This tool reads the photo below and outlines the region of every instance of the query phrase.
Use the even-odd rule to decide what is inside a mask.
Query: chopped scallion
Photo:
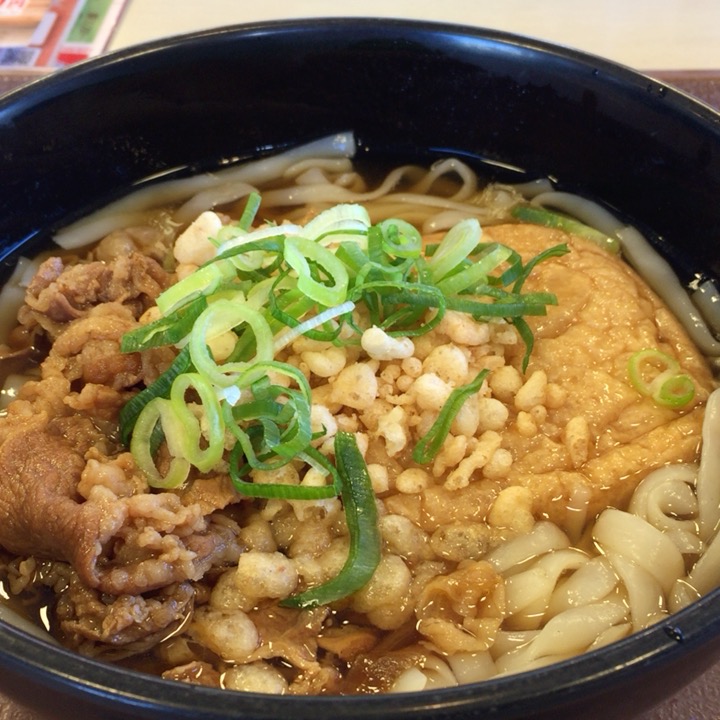
[[[463,386],[453,389],[440,411],[430,429],[416,445],[412,453],[413,460],[419,464],[427,464],[433,460],[441,448],[450,431],[453,422],[461,408],[468,398],[479,391],[489,371],[484,368],[471,382]]]
[[[190,359],[189,348],[185,347],[176,357],[171,366],[152,383],[137,394],[122,407],[120,414],[120,438],[124,445],[129,446],[132,433],[137,419],[143,408],[155,397],[169,397],[173,382],[178,376],[190,370],[192,366]]]
[[[125,333],[121,340],[121,351],[125,353],[179,343],[191,331],[195,321],[207,306],[207,300],[205,296],[200,296],[172,312],[164,315],[152,322]]]
[[[351,542],[347,561],[336,578],[284,601],[290,607],[308,607],[333,602],[356,591],[370,580],[379,561],[381,541],[377,526],[375,497],[366,466],[354,435],[338,431],[334,441],[334,463],[316,447],[325,434],[311,426],[312,395],[310,384],[299,368],[280,360],[288,347],[302,337],[325,342],[357,344],[370,323],[390,336],[415,337],[433,330],[450,309],[467,314],[482,322],[499,317],[514,325],[526,347],[522,368],[526,369],[534,338],[525,317],[544,314],[557,301],[553,293],[523,292],[523,284],[537,263],[569,251],[565,245],[554,246],[525,262],[515,250],[497,243],[481,243],[482,230],[476,219],[463,220],[448,231],[439,244],[424,248],[420,232],[407,221],[391,218],[374,225],[361,205],[340,205],[323,212],[304,226],[286,224],[251,228],[260,207],[260,195],[251,193],[239,222],[223,227],[212,240],[217,249],[216,256],[158,296],[159,320],[125,334],[121,349],[130,353],[167,345],[181,349],[174,363],[158,380],[132,398],[122,410],[120,435],[152,488],[178,488],[196,473],[228,472],[237,491],[249,497],[315,501],[341,495]],[[436,456],[464,402],[480,389],[489,371],[482,370],[473,381],[452,391],[431,428],[413,450],[414,462],[426,464]],[[256,471],[273,471],[297,461],[318,471],[326,484],[286,484],[258,482]],[[660,403],[687,396],[687,384],[675,375],[657,388]]]
[[[691,402],[695,396],[695,385],[691,378],[683,372],[677,360],[658,349],[651,348],[636,352],[628,359],[628,376],[633,387],[643,395],[650,397],[659,405],[674,409],[682,408]]]
[[[336,258],[335,254],[313,241],[300,237],[292,237],[286,239],[284,259],[296,271],[298,289],[324,307],[328,307],[341,304],[346,300],[348,285],[348,273],[343,263]],[[309,261],[322,268],[331,283],[320,282],[312,277]]]
[[[377,523],[376,499],[364,459],[358,447],[355,435],[345,432],[337,432],[334,444],[337,470],[340,478],[341,494],[347,522],[350,543],[347,558],[340,572],[329,581],[281,601],[283,606],[305,608],[328,604],[350,595],[369,583],[381,558],[381,539]]]
[[[691,378],[686,374],[676,374],[655,383],[656,386],[652,396],[656,403],[663,406],[671,408],[682,408],[692,401],[695,396],[695,385]]]
[[[618,239],[609,237],[600,231],[566,215],[535,205],[520,204],[514,207],[511,212],[512,216],[523,222],[542,225],[546,227],[557,228],[567,232],[590,240],[600,247],[613,254],[617,254],[621,248]]]

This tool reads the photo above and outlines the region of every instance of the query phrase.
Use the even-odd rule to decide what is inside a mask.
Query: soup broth
[[[142,193],[58,234],[64,253],[47,255],[20,279],[23,300],[3,352],[22,366],[7,373],[8,403],[0,422],[0,473],[4,593],[68,648],[173,680],[255,692],[309,694],[401,692],[455,685],[539,667],[612,642],[656,622],[719,584],[720,469],[713,454],[719,430],[717,386],[707,357],[718,345],[706,328],[690,327],[668,310],[681,287],[662,300],[623,259],[622,233],[599,229],[555,210],[549,183],[520,186],[484,182],[460,159],[369,174],[357,171],[347,147],[327,153],[317,146]],[[577,199],[580,217],[595,207]]]

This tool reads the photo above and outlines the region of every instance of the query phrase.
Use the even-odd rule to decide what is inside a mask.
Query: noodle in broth
[[[465,163],[451,158],[430,167],[399,166],[372,187],[353,166],[353,138],[340,135],[279,156],[145,190],[61,232],[55,241],[73,255],[96,243],[79,265],[111,264],[135,250],[154,260],[174,280],[190,277],[218,250],[208,239],[241,215],[248,197],[259,190],[262,201],[258,217],[287,231],[340,204],[361,204],[373,223],[398,217],[417,227],[428,242],[469,218],[478,219],[486,236],[523,254],[569,238],[570,254],[612,284],[616,275],[632,284],[635,305],[654,308],[617,359],[598,351],[598,369],[587,368],[586,385],[595,373],[611,389],[598,405],[622,397],[622,422],[572,410],[572,387],[550,360],[558,337],[582,325],[571,303],[584,296],[566,257],[539,263],[528,280],[532,292],[558,291],[558,306],[534,324],[535,346],[523,371],[523,344],[514,324],[501,318],[482,323],[452,311],[429,333],[406,337],[363,331],[361,344],[340,333],[346,344],[290,333],[275,342],[276,358],[305,374],[312,391],[314,446],[324,457],[333,457],[332,435],[354,434],[376,498],[381,554],[368,583],[326,606],[285,607],[282,599],[333,580],[348,556],[348,522],[340,497],[248,499],[231,486],[225,457],[172,490],[148,490],[133,459],[117,442],[117,395],[125,401],[164,372],[179,349],[143,351],[142,383],[112,385],[129,368],[109,362],[112,377],[94,377],[83,360],[66,328],[118,311],[116,296],[102,309],[42,305],[43,292],[61,282],[70,260],[51,274],[46,261],[29,285],[30,310],[20,310],[23,331],[10,333],[8,352],[28,337],[28,326],[55,339],[39,385],[29,382],[1,421],[0,440],[7,444],[30,410],[45,412],[44,423],[69,423],[68,415],[90,416],[109,438],[102,441],[84,428],[74,504],[106,508],[115,525],[101,528],[94,587],[77,574],[78,556],[53,556],[45,546],[32,553],[5,539],[7,588],[15,596],[52,588],[50,630],[70,647],[174,679],[248,691],[306,693],[402,692],[454,685],[537,668],[603,646],[665,618],[720,584],[720,490],[717,445],[720,399],[703,354],[718,355],[718,343],[699,320],[678,283],[648,281],[685,323],[692,342],[641,281],[605,249],[559,230],[518,224],[512,209],[529,202],[514,186],[483,184]],[[694,398],[680,407],[658,407],[624,380],[628,355],[642,351],[647,337],[673,356],[694,382]],[[597,206],[539,187],[529,204],[573,209],[571,215],[641,248],[636,267],[647,265],[637,230],[623,227]],[[452,393],[483,369],[489,373],[458,410],[451,429],[435,456],[424,465],[411,460],[411,446],[428,432]],[[321,467],[304,459],[249,472],[253,484],[321,485]],[[143,296],[122,300],[144,324],[159,316],[146,287],[163,282],[160,271],[143,269]],[[88,326],[84,338],[117,343],[118,334]],[[641,435],[658,439],[661,449],[633,455]],[[48,389],[65,377],[69,398],[58,402]],[[140,568],[146,586],[128,590],[126,576]],[[600,484],[592,480],[614,468],[619,475]],[[146,580],[171,565],[165,583]],[[345,306],[323,319],[336,322],[349,311]],[[120,605],[136,600],[136,619]]]

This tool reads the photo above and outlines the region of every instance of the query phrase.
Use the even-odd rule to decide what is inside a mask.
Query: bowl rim
[[[64,647],[52,645],[0,620],[0,666],[14,673],[31,674],[33,678],[70,696],[90,698],[100,703],[110,700],[121,705],[160,713],[157,717],[196,718],[200,720],[229,717],[241,709],[245,718],[268,720],[293,716],[298,720],[313,720],[330,709],[343,719],[361,719],[389,712],[394,717],[430,718],[440,711],[496,711],[500,708],[513,712],[509,717],[523,717],[522,713],[537,709],[537,702],[551,703],[548,709],[606,690],[608,683],[621,687],[640,677],[650,664],[657,669],[676,663],[682,656],[703,649],[710,638],[720,636],[720,616],[715,612],[720,594],[719,588],[659,622],[608,645],[553,664],[519,673],[451,687],[396,694],[342,696],[278,696],[249,692],[238,693],[216,688],[180,683],[83,656]]]
[[[401,716],[425,717],[440,712],[508,709],[519,717],[523,711],[536,709],[538,700],[548,698],[548,688],[552,688],[553,703],[571,703],[581,692],[593,694],[610,683],[625,684],[642,673],[650,663],[660,668],[677,662],[679,654],[699,650],[720,636],[720,615],[714,611],[720,596],[720,587],[666,619],[607,646],[538,669],[450,688],[398,694],[345,696],[272,696],[256,693],[232,693],[218,689],[172,682],[150,675],[101,662],[60,647],[49,650],[50,645],[0,620],[0,666],[17,673],[29,674],[70,695],[90,697],[102,702],[110,699],[137,710],[167,712],[169,716],[202,718],[229,717],[240,709],[249,718],[279,718],[289,711],[297,720],[311,719],[330,708],[344,718],[367,718],[381,712]],[[476,41],[507,46],[585,66],[635,88],[661,94],[667,104],[703,123],[720,124],[720,113],[697,98],[640,71],[581,50],[506,31],[446,22],[398,18],[346,17],[345,16],[264,21],[230,25],[152,40],[106,53],[35,80],[0,97],[0,122],[45,100],[75,90],[101,71],[125,74],[133,63],[183,47],[233,41],[252,35],[325,30],[332,32],[360,28],[367,31],[397,29],[406,33],[459,35]]]
[[[120,48],[65,66],[0,95],[0,117],[13,106],[23,109],[44,100],[43,90],[52,96],[70,91],[89,74],[94,75],[99,69],[112,70],[117,65],[124,67],[130,62],[140,60],[149,55],[166,53],[176,47],[230,40],[239,35],[245,36],[323,30],[330,32],[355,26],[366,31],[400,28],[407,32],[460,35],[479,41],[507,45],[582,65],[590,65],[597,73],[606,72],[617,79],[634,85],[639,84],[647,91],[659,94],[700,118],[720,121],[720,111],[699,98],[668,82],[649,75],[647,70],[638,69],[575,47],[557,43],[537,37],[484,26],[476,26],[455,22],[407,18],[401,16],[383,17],[339,15],[267,20],[231,24],[152,39]]]

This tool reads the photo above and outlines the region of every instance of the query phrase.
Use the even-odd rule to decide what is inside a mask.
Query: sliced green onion
[[[242,445],[238,444],[232,449],[230,457],[230,473],[233,485],[238,492],[248,497],[270,499],[277,498],[291,500],[320,500],[338,496],[338,482],[332,482],[325,485],[302,485],[274,483],[258,483],[246,480],[242,477],[242,473],[239,469],[239,456],[242,452]],[[335,479],[336,468],[332,467],[331,476]],[[303,460],[303,455],[298,457]]]
[[[542,251],[528,261],[523,267],[512,288],[512,292],[519,293],[522,287],[534,268],[540,263],[552,257],[560,257],[570,252],[569,247],[564,242],[546,249]]]
[[[232,408],[226,403],[222,410],[226,426],[238,442],[231,452],[229,465],[231,478],[239,492],[256,497],[279,497],[297,499],[311,499],[331,497],[338,493],[338,486],[333,467],[308,444],[312,438],[310,411],[311,393],[307,381],[297,368],[274,361],[265,367],[295,378],[299,386],[299,391],[272,384],[266,377],[252,384],[253,400]],[[332,486],[311,487],[270,484],[258,484],[246,481],[244,477],[251,469],[272,470],[283,466],[296,458],[300,458],[334,478]],[[240,463],[241,454],[245,459],[245,464]],[[285,397],[284,403],[279,401],[279,397]],[[239,424],[241,419],[244,427]]]
[[[276,361],[255,364],[238,377],[237,386],[250,388],[253,400],[232,407],[226,403],[222,409],[226,426],[235,439],[246,460],[245,465],[240,466],[238,453],[231,454],[231,477],[239,481],[251,468],[269,470],[282,466],[307,450],[312,439],[311,418],[311,390],[306,378],[296,367]],[[297,389],[272,384],[267,377],[269,370],[284,375],[296,381]],[[255,380],[249,380],[243,375],[251,375]],[[264,371],[265,375],[257,379]]]
[[[297,272],[297,283],[299,290],[323,306],[328,307],[340,304],[346,300],[349,280],[347,270],[343,264],[333,253],[319,245],[315,242],[301,237],[290,237],[285,240],[284,258],[288,265]],[[332,281],[331,286],[313,279],[308,259],[320,266]]]
[[[245,232],[249,231],[256,216],[261,203],[261,196],[257,191],[253,191],[248,195],[245,207],[240,218],[236,224],[238,228]]]
[[[152,383],[137,394],[126,403],[121,410],[119,420],[121,441],[125,446],[129,445],[131,435],[135,426],[136,421],[143,408],[155,397],[168,397],[174,380],[180,375],[190,370],[192,366],[188,347],[184,347],[177,356],[169,368]]]
[[[657,349],[645,349],[632,354],[628,361],[628,371],[630,382],[637,391],[646,396],[652,396],[653,392],[652,383],[660,376],[666,373],[677,374],[680,370],[680,365],[673,357]]]
[[[482,232],[479,222],[473,217],[459,222],[448,231],[427,263],[430,270],[433,282],[437,283],[450,273],[473,251],[480,241]]]
[[[221,387],[235,384],[237,374],[248,369],[252,363],[273,360],[273,337],[269,326],[262,314],[246,305],[222,299],[211,304],[198,318],[190,336],[190,355],[196,370],[204,375],[212,382]],[[213,358],[208,348],[208,342],[226,332],[231,331],[242,325],[246,325],[253,334],[255,341],[255,358],[249,361],[231,362],[218,365]]]
[[[516,329],[525,346],[525,351],[522,362],[522,369],[523,373],[526,372],[534,345],[534,336],[532,330],[523,317],[515,317],[510,319],[510,321]]]
[[[364,238],[371,223],[368,212],[364,206],[357,204],[340,204],[327,209],[320,213],[303,227],[303,236],[323,246],[343,242],[344,236],[353,236],[353,242],[358,242],[361,247],[365,246]]]
[[[361,301],[369,307],[372,324],[382,327],[390,335],[416,336],[427,333],[440,322],[444,314],[446,306],[446,298],[436,286],[407,282],[398,283],[392,280],[367,282],[354,288],[351,299],[357,302]],[[409,311],[421,318],[432,308],[437,310],[434,316],[415,328],[404,327],[393,330],[392,326]],[[380,307],[384,311],[380,317]]]
[[[456,416],[467,399],[480,390],[485,379],[490,371],[484,368],[470,383],[456,388],[451,392],[430,429],[418,442],[412,452],[412,459],[419,464],[426,464],[432,461],[440,450],[448,434]]]
[[[286,290],[287,288],[277,284],[277,278],[271,276],[259,281],[255,282],[246,294],[246,303],[255,310],[262,311],[264,307],[268,305],[270,299],[280,289]]]
[[[691,378],[683,372],[677,360],[669,355],[657,349],[652,348],[642,350],[635,353],[628,359],[628,376],[633,387],[644,396],[650,397],[659,405],[675,409],[683,407],[692,401],[695,396],[695,385]]]
[[[295,328],[305,321],[300,320],[317,305],[314,301],[301,293],[297,288],[280,293],[274,291],[282,282],[282,278],[279,278],[277,284],[273,286],[273,291],[268,297],[267,305],[272,319],[270,325],[272,330],[280,329],[284,330]],[[339,326],[330,330],[319,330],[318,328],[326,323],[315,324],[311,319],[305,333],[310,339],[333,341],[340,330]]]
[[[345,512],[350,544],[347,558],[340,572],[331,580],[281,601],[281,605],[288,607],[305,608],[328,604],[344,598],[359,590],[370,581],[381,559],[381,539],[377,523],[377,512],[375,496],[365,462],[353,434],[340,431],[335,438],[335,451],[336,465],[341,481],[341,495]]]
[[[547,308],[545,303],[536,303],[528,302],[520,296],[508,294],[506,300],[491,302],[471,299],[464,295],[446,298],[445,303],[448,309],[472,315],[477,319],[498,318],[513,318],[527,315],[538,316],[547,314]]]
[[[312,439],[310,404],[299,391],[292,389],[285,389],[285,395],[292,401],[293,411],[290,421],[274,442],[267,442],[270,449],[288,461],[292,460],[307,447]]]
[[[221,417],[220,405],[214,390],[206,378],[199,373],[184,373],[177,377],[171,388],[170,405],[177,421],[176,428],[181,432],[175,443],[181,449],[180,454],[191,464],[203,472],[208,472],[221,460],[224,450],[224,424]],[[186,400],[186,393],[190,390],[196,392],[200,400],[199,411],[203,421],[201,426],[200,418],[192,411]],[[173,444],[173,438],[169,437],[167,428],[163,427],[168,445]],[[206,440],[206,447],[201,448],[201,439]]]
[[[337,247],[335,253],[336,257],[346,266],[349,276],[354,279],[361,270],[365,267],[368,262],[368,257],[364,250],[356,243],[347,241],[343,241]]]
[[[242,265],[238,262],[238,257],[258,253],[250,264],[247,276],[252,279],[263,279],[253,272],[262,266],[262,259],[266,260],[274,254],[277,258],[276,262],[267,266],[263,266],[261,275],[268,276],[279,266],[282,256],[286,235],[276,227],[270,226],[235,238],[220,246],[217,256],[206,263],[200,269],[213,264],[227,260],[235,262],[236,269],[240,271],[238,275],[243,278]],[[283,230],[289,229],[283,226]]]
[[[341,316],[352,312],[356,305],[351,301],[347,301],[337,306],[328,308],[322,312],[312,317],[305,320],[294,327],[290,327],[275,337],[274,344],[274,351],[276,353],[288,346],[301,335],[307,335],[308,331],[317,328],[329,321]]]
[[[382,247],[385,253],[391,257],[404,258],[415,258],[419,257],[422,251],[422,237],[419,231],[409,223],[403,220],[397,219],[391,219],[379,222],[379,227],[382,234]]]
[[[600,247],[613,254],[617,254],[620,249],[619,239],[609,237],[603,233],[569,216],[534,205],[520,205],[514,206],[511,212],[512,216],[523,222],[541,225],[547,227],[560,229],[572,234],[580,236],[590,240]]]
[[[310,386],[306,377],[299,369],[289,364],[275,360],[263,361],[258,360],[252,367],[248,367],[238,375],[237,384],[241,387],[257,387],[258,375],[258,370],[260,378],[267,379],[268,372],[274,372],[287,377],[294,381],[305,400],[310,404],[312,395]]]
[[[684,407],[694,399],[695,395],[695,386],[693,380],[686,374],[676,374],[662,379],[658,378],[654,383],[655,387],[652,397],[654,401],[660,405],[670,408],[676,409]]]
[[[487,248],[476,262],[464,269],[449,275],[436,284],[446,295],[454,295],[482,282],[486,281],[487,276],[495,270],[511,256],[512,252],[509,248],[494,243],[494,247]]]
[[[236,278],[236,270],[232,262],[220,260],[202,266],[189,275],[171,286],[157,297],[156,303],[162,314],[167,315],[173,311],[200,296],[212,295],[223,283]]]
[[[158,470],[154,460],[151,448],[151,440],[157,425],[161,424],[165,433],[171,438],[177,439],[180,433],[176,424],[173,411],[169,400],[157,397],[147,404],[138,416],[130,444],[130,450],[138,467],[144,475],[150,487],[162,489],[172,489],[180,487],[187,479],[190,469],[190,464],[181,454],[179,448],[171,448],[171,458],[168,471],[164,476]]]
[[[172,312],[124,334],[121,340],[120,350],[124,353],[134,352],[154,347],[158,347],[178,343],[190,332],[195,321],[207,306],[207,297],[201,296]]]
[[[162,318],[125,336],[123,347],[133,352],[168,343],[184,348],[171,368],[152,385],[132,398],[121,413],[121,438],[130,445],[140,467],[154,487],[177,487],[188,476],[190,466],[207,473],[227,458],[236,489],[253,497],[324,498],[339,492],[342,473],[358,476],[362,488],[367,470],[342,435],[336,441],[337,471],[314,447],[310,419],[311,391],[300,370],[273,358],[299,336],[336,343],[347,328],[357,336],[344,341],[357,343],[367,321],[391,335],[411,337],[431,331],[450,308],[478,319],[503,318],[515,325],[527,348],[522,367],[526,368],[534,337],[524,317],[544,314],[557,298],[551,293],[522,293],[522,286],[535,264],[568,251],[565,245],[547,249],[525,263],[517,252],[496,243],[480,243],[481,227],[475,218],[462,221],[449,230],[438,245],[423,249],[420,232],[406,221],[392,218],[371,226],[367,211],[360,205],[341,205],[322,212],[303,228],[297,225],[250,227],[259,209],[260,196],[252,193],[238,222],[222,228],[215,239],[218,255],[161,294],[157,301]],[[333,481],[322,487],[280,486],[251,483],[245,477],[253,470],[275,470],[297,459],[319,469]],[[483,372],[471,384],[452,392],[432,429],[418,445],[414,457],[426,461],[436,455],[462,403],[482,385]],[[335,581],[300,596],[299,605],[326,602],[368,570],[361,549],[353,549],[350,556],[360,555],[358,575],[349,564]],[[351,494],[342,498],[350,510],[351,538],[362,530],[365,504]],[[170,458],[169,473],[162,477],[155,464],[156,451],[163,441]],[[676,381],[662,388],[661,396],[685,397],[684,385]],[[221,337],[229,342],[222,361],[216,361],[210,348]],[[292,378],[291,387],[273,383],[269,374],[278,372]],[[367,311],[353,318],[353,309],[361,303]]]

